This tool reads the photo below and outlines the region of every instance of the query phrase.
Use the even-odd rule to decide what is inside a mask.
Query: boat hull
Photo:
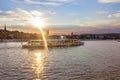
[[[61,47],[68,47],[77,46],[84,45],[84,42],[79,42],[81,43],[71,44],[55,44],[57,45],[48,44],[48,48]],[[25,44],[27,45],[22,45],[23,48],[44,48],[44,45],[29,45]]]

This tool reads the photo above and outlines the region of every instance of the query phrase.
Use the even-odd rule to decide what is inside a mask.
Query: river
[[[84,45],[80,46],[64,48],[52,48],[47,51],[42,49],[23,49],[20,42],[14,42],[0,43],[0,80],[120,80],[120,42],[114,41],[84,41],[85,43]]]

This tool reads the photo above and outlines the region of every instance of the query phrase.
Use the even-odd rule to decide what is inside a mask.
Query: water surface
[[[21,47],[21,43],[17,42],[0,43],[0,80],[120,80],[120,42],[114,41],[85,41],[85,44],[82,46],[73,47],[63,48],[57,48],[49,49],[48,51],[40,49],[22,49]]]

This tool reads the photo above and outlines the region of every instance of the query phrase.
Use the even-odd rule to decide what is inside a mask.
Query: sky
[[[71,32],[80,33],[80,34],[85,33],[120,33],[120,0],[0,0],[0,25],[2,29],[5,23],[6,24],[10,30],[18,30],[28,32],[40,32],[31,24],[30,19],[31,21],[31,15],[33,20],[36,17],[38,17],[44,20],[46,28],[50,29],[51,33],[54,34],[70,34]]]

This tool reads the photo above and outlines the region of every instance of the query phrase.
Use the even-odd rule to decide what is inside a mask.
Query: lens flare
[[[43,41],[44,41],[44,45],[45,49],[48,49],[47,42],[47,41],[44,34],[42,27],[44,27],[45,24],[44,19],[43,19],[40,17],[34,17],[36,18],[32,18],[31,21],[32,24],[39,29],[42,35]]]

